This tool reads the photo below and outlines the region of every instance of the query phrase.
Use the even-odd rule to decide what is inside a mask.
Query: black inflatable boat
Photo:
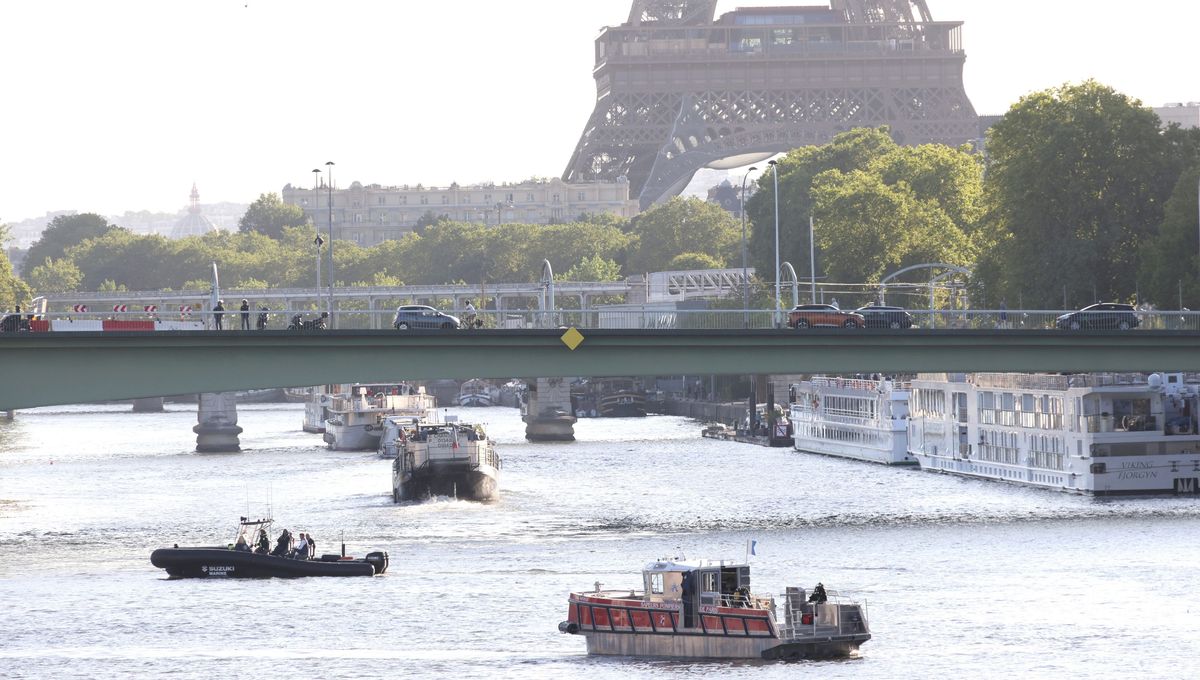
[[[305,560],[213,547],[186,547],[182,548],[164,548],[153,551],[151,561],[154,566],[165,569],[171,578],[252,578],[326,576],[372,576],[385,573],[388,566],[388,554],[382,551],[369,553],[363,558],[342,557],[336,554],[323,555],[319,559]]]

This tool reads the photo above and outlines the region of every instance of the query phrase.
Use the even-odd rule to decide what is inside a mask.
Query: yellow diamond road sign
[[[571,351],[575,350],[584,340],[584,336],[576,329],[572,327],[563,334],[560,339]]]

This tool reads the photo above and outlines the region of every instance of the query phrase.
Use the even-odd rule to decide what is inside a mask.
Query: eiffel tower
[[[899,144],[962,144],[979,137],[977,117],[963,86],[962,22],[933,22],[925,0],[829,0],[829,6],[744,8],[716,17],[717,0],[634,0],[627,23],[604,29],[596,42],[597,103],[562,179],[569,182],[626,178],[644,208],[681,192],[700,168],[727,169],[747,165],[800,146],[826,143],[840,132],[859,127],[888,125]]]

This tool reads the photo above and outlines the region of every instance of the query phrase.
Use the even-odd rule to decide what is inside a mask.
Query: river
[[[1200,503],[1170,498],[1106,501],[699,438],[701,423],[676,417],[581,420],[574,443],[527,443],[516,409],[449,409],[466,419],[485,422],[503,460],[502,501],[486,506],[444,498],[408,506],[391,503],[390,464],[371,453],[328,452],[317,435],[302,433],[300,405],[239,406],[242,454],[194,454],[195,406],[169,404],[165,414],[132,414],[127,406],[75,406],[26,410],[0,425],[0,579],[0,678],[147,677],[208,678],[276,676],[434,678],[844,678],[865,679],[989,677],[1138,678],[1196,677],[1200,664],[1200,599],[1195,584],[1200,558]],[[558,633],[571,589],[638,587],[641,564],[662,556],[743,558],[747,539],[758,541],[751,574],[755,592],[779,594],[786,585],[826,587],[865,600],[874,637],[856,658],[831,663],[695,662],[587,657],[583,638]],[[164,545],[230,543],[237,516],[271,511],[280,526],[313,533],[322,552],[335,552],[343,531],[349,553],[388,550],[391,567],[383,578],[225,581],[169,580],[149,563],[149,552]]]

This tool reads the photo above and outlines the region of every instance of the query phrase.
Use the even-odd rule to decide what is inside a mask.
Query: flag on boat
[[[757,540],[747,540],[746,551],[747,555],[756,555]]]

